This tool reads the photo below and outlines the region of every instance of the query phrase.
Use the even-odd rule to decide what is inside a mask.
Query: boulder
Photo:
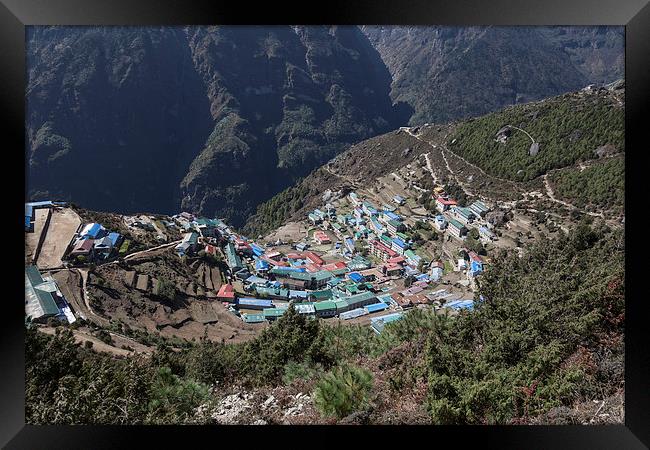
[[[602,146],[601,146],[594,150],[594,155],[600,158],[614,155],[614,154],[618,153],[618,151],[614,145],[610,144],[606,144]]]
[[[534,143],[532,143],[529,150],[529,155],[531,156],[535,156],[539,152],[540,144],[536,142]]]

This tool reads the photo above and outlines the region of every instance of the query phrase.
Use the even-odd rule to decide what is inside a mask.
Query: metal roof
[[[322,302],[318,302],[314,303],[314,307],[316,311],[323,311],[327,310],[336,309],[336,305],[335,302],[331,301],[320,301]]]
[[[453,226],[460,230],[461,229],[465,228],[463,224],[454,219],[450,219],[448,223]]]
[[[264,317],[279,317],[283,315],[286,311],[288,309],[284,308],[266,308],[268,309],[264,309],[263,313]]]
[[[258,323],[266,321],[263,314],[242,314],[242,320],[246,323]]]
[[[383,302],[368,305],[366,305],[365,308],[369,313],[371,313],[383,310],[387,308],[388,306],[387,304]]]
[[[237,302],[239,305],[250,306],[256,306],[269,307],[269,308],[273,307],[273,305],[272,300],[259,299],[255,298],[239,298]]]
[[[347,320],[362,316],[368,314],[367,310],[363,308],[357,308],[346,312],[342,312],[339,314],[339,318],[345,320]]]
[[[58,315],[60,312],[52,292],[49,291],[56,291],[56,286],[52,286],[53,282],[44,282],[38,270],[35,266],[28,266],[25,271],[25,314],[33,319],[37,319],[46,316],[51,316]]]

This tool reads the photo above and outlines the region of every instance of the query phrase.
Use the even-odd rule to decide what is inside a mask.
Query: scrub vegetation
[[[390,423],[403,405],[398,399],[411,398],[416,412],[430,424],[486,424],[533,423],[538,416],[594,399],[604,399],[622,392],[624,385],[623,335],[624,327],[624,241],[622,232],[582,222],[568,233],[549,240],[544,238],[526,247],[524,259],[510,250],[496,255],[480,281],[476,310],[451,317],[417,309],[406,314],[402,320],[388,324],[380,336],[366,326],[329,326],[298,314],[292,308],[251,342],[228,345],[202,340],[179,353],[162,342],[150,358],[136,357],[121,359],[99,354],[76,343],[69,329],[49,337],[28,328],[26,346],[26,410],[28,423],[87,423],[91,424],[194,423],[208,420],[194,413],[199,406],[210,402],[224,389],[271,389],[294,383],[307,383],[322,420],[361,420],[365,423]]]

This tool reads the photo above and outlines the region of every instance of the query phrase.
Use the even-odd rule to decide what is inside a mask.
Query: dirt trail
[[[574,209],[593,217],[599,217],[604,219],[604,215],[601,213],[596,213],[583,210],[572,204],[558,199],[554,195],[554,193],[548,181],[548,173],[542,176],[544,183],[546,193],[550,200],[554,202],[562,205],[570,209]]]
[[[466,195],[471,196],[476,196],[473,192],[466,187],[464,183],[461,182],[459,178],[455,173],[450,166],[447,158],[445,152],[446,148],[442,148],[438,149],[437,145],[420,137],[412,132],[409,128],[402,128],[406,133],[418,140],[427,144],[433,148],[434,150],[438,150],[443,158],[447,171],[453,176],[457,183],[465,193]],[[428,154],[424,154],[427,161],[427,165],[431,172],[433,177],[433,172],[429,160]],[[435,183],[435,176],[434,181]]]
[[[83,344],[87,341],[93,342],[92,349],[96,351],[112,354],[116,356],[128,356],[139,353],[151,354],[155,349],[138,342],[131,338],[114,332],[109,332],[113,341],[113,345],[107,343],[92,335],[89,329],[78,329],[72,331],[76,342]],[[55,335],[55,328],[49,327],[39,327],[38,330],[46,334]],[[133,350],[121,347],[131,347]]]
[[[169,248],[173,246],[175,246],[182,242],[182,240],[178,240],[169,243],[158,245],[158,246],[143,250],[136,252],[135,252],[124,257],[124,260],[128,260],[141,255],[149,253],[154,252],[157,250],[161,250]]]
[[[431,164],[429,157],[429,153],[425,153],[424,156],[426,161],[426,165],[427,169],[430,173],[432,177],[434,185],[436,185],[438,184],[437,179],[433,170]]]

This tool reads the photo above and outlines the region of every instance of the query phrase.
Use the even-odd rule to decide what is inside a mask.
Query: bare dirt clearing
[[[283,242],[291,241],[296,242],[305,238],[308,234],[308,230],[303,222],[289,222],[288,223],[269,234],[264,239],[265,242],[275,242],[279,240]]]
[[[25,253],[26,263],[30,264],[33,260],[41,234],[43,233],[48,213],[48,209],[44,208],[35,209],[34,216],[35,214],[34,225],[34,231],[29,233],[25,233]]]
[[[53,268],[62,266],[62,258],[67,247],[81,223],[81,219],[76,212],[69,208],[53,208],[49,226],[37,261],[39,268],[44,269]]]

